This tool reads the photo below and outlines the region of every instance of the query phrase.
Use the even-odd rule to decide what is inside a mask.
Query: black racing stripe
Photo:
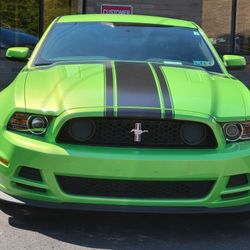
[[[114,116],[114,112],[113,107],[112,109],[114,103],[113,86],[113,78],[112,69],[112,65],[110,62],[106,62],[105,64],[106,78],[106,90],[105,92],[106,96],[105,100],[106,100],[105,106],[106,104],[105,115],[107,117],[112,117]]]
[[[118,109],[117,113],[118,117],[123,116],[125,112],[127,117],[129,114],[140,117],[145,115],[145,109],[140,109],[127,108],[126,111],[120,107],[146,107],[144,108],[151,107],[157,108],[160,110],[150,110],[150,113],[155,113],[154,116],[159,118],[161,117],[160,106],[160,102],[157,88],[155,80],[152,72],[150,66],[146,63],[117,62],[115,64],[116,69],[117,85],[117,95]]]
[[[161,111],[160,109],[156,110],[152,109],[145,109],[127,108],[119,108],[118,111],[119,117],[124,118],[129,118],[133,117],[138,118],[158,118],[158,120],[161,116]]]
[[[170,119],[174,118],[173,117],[172,106],[170,94],[168,87],[168,83],[166,77],[164,77],[163,73],[160,68],[160,65],[152,64],[154,65],[152,65],[157,75],[161,88],[164,104],[165,108],[169,110],[166,110],[165,113],[165,118]]]

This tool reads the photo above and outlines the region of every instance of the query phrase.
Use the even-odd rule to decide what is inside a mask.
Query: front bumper
[[[227,184],[230,176],[244,174],[248,176],[250,172],[250,142],[245,142],[229,145],[224,148],[209,150],[186,150],[148,149],[97,147],[92,147],[72,145],[58,145],[25,137],[11,132],[5,132],[0,145],[0,157],[10,160],[9,166],[0,163],[0,187],[2,199],[9,200],[11,196],[16,201],[29,205],[51,207],[89,210],[122,211],[168,212],[189,211],[195,212],[220,211],[224,212],[234,210],[245,211],[250,203],[250,183],[243,185],[227,188]],[[205,197],[197,199],[162,199],[116,198],[92,196],[70,195],[63,192],[57,182],[55,175],[83,177],[99,179],[118,180],[136,180],[165,181],[182,180],[186,181],[201,180],[215,180],[215,184],[209,194]],[[18,176],[19,166],[26,166],[41,170],[43,182],[29,180]],[[40,192],[23,188],[16,184],[24,185],[46,190],[46,192]],[[223,196],[233,194],[232,198],[222,198]]]

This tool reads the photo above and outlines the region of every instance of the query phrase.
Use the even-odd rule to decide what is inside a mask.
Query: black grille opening
[[[220,197],[223,199],[229,199],[232,198],[230,199],[237,198],[248,195],[249,193],[249,191],[244,191],[240,192],[228,194],[225,194]]]
[[[56,176],[59,185],[63,192],[71,195],[92,196],[100,197],[123,198],[143,198],[156,199],[160,198],[165,199],[196,199],[206,197],[210,192],[214,185],[215,181],[211,180],[205,181],[146,181],[124,180],[117,180],[95,179],[86,178],[78,177],[60,176]]]
[[[246,174],[242,174],[238,175],[230,176],[228,181],[227,188],[235,187],[239,186],[242,186],[248,184],[248,179]]]
[[[211,128],[205,124],[195,122],[175,120],[158,120],[138,119],[110,118],[76,118],[66,122],[60,131],[57,137],[57,143],[63,143],[89,145],[117,146],[148,147],[179,148],[217,148],[217,142]],[[140,135],[140,142],[135,142],[135,133],[130,131],[136,128],[136,124],[140,124],[141,130],[146,131]],[[184,139],[183,133],[187,134]],[[76,139],[78,133],[79,137],[79,140]],[[85,131],[81,131],[81,128],[85,129]],[[197,130],[197,134],[193,132]]]
[[[18,175],[20,177],[30,180],[42,182],[42,177],[40,171],[40,170],[28,167],[21,167],[19,172]]]
[[[48,191],[45,189],[41,188],[28,185],[19,183],[16,183],[16,186],[21,188],[24,189],[31,191],[39,192],[41,193],[45,193]]]

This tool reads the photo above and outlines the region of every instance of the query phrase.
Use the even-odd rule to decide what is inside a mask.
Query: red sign
[[[117,5],[103,4],[101,7],[101,13],[104,14],[133,14],[133,7],[130,5]]]

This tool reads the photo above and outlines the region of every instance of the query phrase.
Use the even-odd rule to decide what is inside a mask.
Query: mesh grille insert
[[[248,195],[249,191],[243,191],[241,192],[233,193],[229,194],[225,194],[221,196],[223,200],[224,199],[230,199],[231,197],[231,199],[240,197]]]
[[[47,191],[46,189],[41,188],[28,185],[27,185],[20,183],[16,183],[16,186],[21,188],[24,189],[31,191],[39,192],[44,193],[48,192]]]
[[[238,175],[230,176],[229,179],[227,186],[228,188],[231,187],[235,187],[244,185],[248,184],[248,179],[246,174],[242,174]]]
[[[108,197],[119,198],[150,198],[155,199],[159,198],[166,199],[182,199],[203,198],[209,194],[215,182],[210,180],[208,181],[145,181],[123,180],[92,179],[88,178],[76,177],[60,176],[56,176],[58,183],[60,187],[65,193],[73,195],[90,196]]]
[[[22,177],[23,178],[36,181],[40,181],[41,183],[42,179],[41,175],[40,170],[28,167],[21,167],[20,172],[19,170],[18,176]]]
[[[181,148],[217,148],[217,143],[211,128],[205,124],[195,122],[175,120],[157,120],[137,119],[139,120],[132,119],[110,118],[76,118],[66,122],[57,136],[57,143],[64,143],[88,145],[120,146],[145,147]],[[186,143],[181,134],[181,130],[185,124],[201,125],[204,132],[204,139],[196,145],[190,145]],[[87,140],[83,142],[78,141],[72,137],[72,133],[69,132],[73,123],[81,122],[85,120],[92,123],[93,127]],[[149,131],[142,134],[140,142],[135,142],[135,134],[130,130],[135,129],[135,123],[141,123],[141,130],[145,130]],[[193,135],[189,136],[194,136],[193,130],[189,132]]]

